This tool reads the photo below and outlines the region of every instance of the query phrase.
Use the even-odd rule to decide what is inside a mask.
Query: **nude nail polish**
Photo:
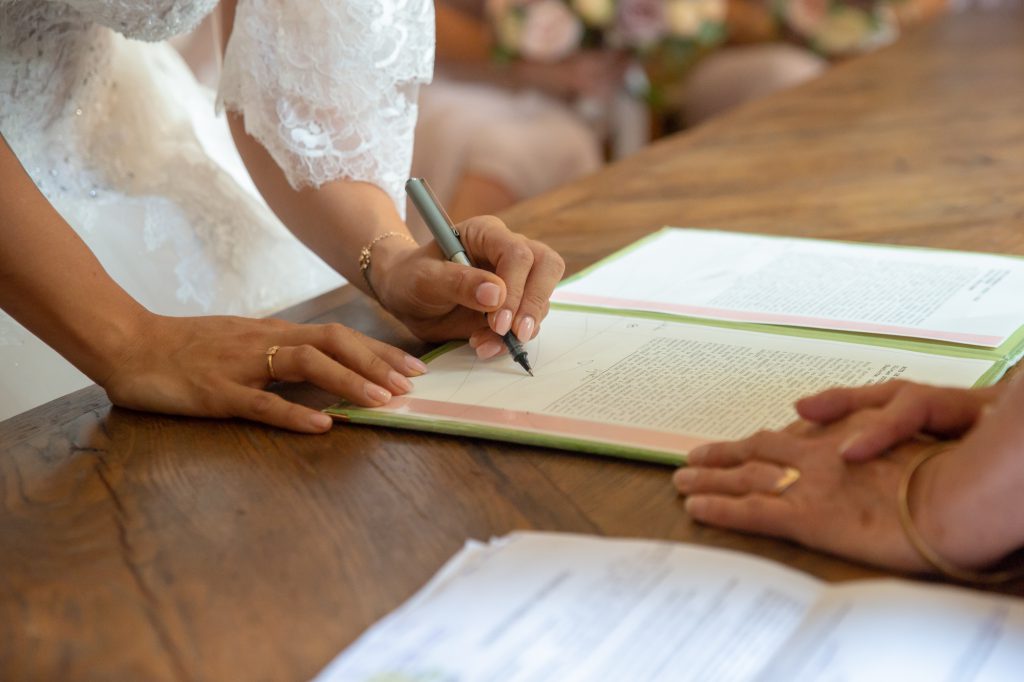
[[[502,309],[496,316],[495,321],[494,330],[498,335],[503,336],[510,330],[513,318],[513,312],[507,309]]]
[[[490,340],[480,345],[475,351],[480,359],[489,359],[496,356],[504,349],[504,345],[500,341],[494,340]]]
[[[478,286],[475,293],[476,299],[479,304],[489,307],[497,306],[500,300],[500,296],[501,292],[499,287],[495,284],[487,282]]]
[[[531,340],[536,326],[536,321],[532,316],[526,315],[519,322],[516,334],[517,338],[522,342],[527,342]]]
[[[392,394],[384,388],[368,382],[365,386],[365,394],[372,402],[385,403],[391,399]]]
[[[417,358],[407,354],[405,361],[408,368],[418,375],[428,373],[428,368],[426,364]]]
[[[412,390],[413,386],[409,379],[393,369],[389,374],[389,381],[395,386],[404,392],[408,392]]]

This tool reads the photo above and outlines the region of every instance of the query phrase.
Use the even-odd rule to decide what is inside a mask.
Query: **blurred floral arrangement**
[[[662,89],[680,81],[695,61],[725,40],[727,0],[488,0],[487,9],[496,40],[496,58],[503,61],[520,59],[551,63],[561,61],[582,50],[617,50],[634,55],[644,66],[651,85],[645,95],[654,104],[658,103]]]
[[[899,24],[894,10],[895,0],[772,0],[772,10],[780,26],[783,37],[802,43],[826,57],[841,57],[868,51],[893,41],[897,37]]]

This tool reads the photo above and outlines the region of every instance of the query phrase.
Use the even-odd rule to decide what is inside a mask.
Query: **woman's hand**
[[[689,467],[677,471],[673,480],[678,490],[687,497],[686,508],[693,518],[704,523],[793,540],[813,548],[873,564],[905,570],[920,570],[929,568],[907,540],[898,518],[897,489],[908,462],[925,447],[948,448],[920,466],[914,475],[909,495],[912,518],[923,539],[946,560],[966,569],[986,566],[1024,545],[1024,516],[1014,513],[1024,481],[1024,457],[1020,457],[1024,433],[1018,410],[1024,395],[1024,380],[999,388],[1000,398],[987,409],[977,409],[969,432],[962,439],[939,446],[918,441],[904,443],[881,458],[850,462],[840,451],[855,434],[866,433],[877,420],[872,408],[824,426],[800,420],[779,432],[762,432],[742,441],[701,446],[689,454]],[[787,466],[801,472],[798,480],[780,494],[776,489]],[[918,394],[926,403],[944,390]],[[969,392],[974,399],[987,392]]]
[[[699,447],[689,454],[689,467],[678,470],[672,480],[680,493],[687,496],[686,511],[697,521],[736,530],[784,538],[834,554],[871,563],[911,571],[923,570],[928,567],[906,538],[900,526],[897,503],[897,488],[905,466],[923,445],[912,444],[899,449],[890,456],[856,464],[847,462],[838,454],[840,444],[861,425],[852,419],[850,424],[823,428],[800,421],[779,432],[761,432],[742,441]],[[938,457],[918,471],[915,490],[932,491],[923,478],[936,466],[941,466],[951,453]],[[800,471],[800,478],[782,494],[773,493],[787,466]],[[932,506],[936,501],[915,493],[916,508]]]
[[[860,429],[851,434],[839,448],[841,454],[849,460],[862,460],[881,455],[890,448],[920,434],[948,438],[960,436],[972,427],[986,408],[994,402],[1004,388],[1003,384],[981,389],[944,388],[897,380],[885,383],[860,387],[831,389],[799,401],[795,406],[802,419],[821,424],[833,423],[857,412],[865,412]]]
[[[391,346],[337,324],[301,325],[273,319],[256,320],[236,317],[210,317],[180,318],[148,316],[140,333],[114,365],[114,369],[100,381],[114,404],[134,409],[174,414],[209,417],[240,417],[299,432],[320,433],[331,429],[331,417],[263,390],[271,380],[266,352],[272,345],[280,347],[272,359],[275,378],[291,382],[306,381],[359,405],[371,407],[386,404],[393,394],[404,394],[412,388],[408,378],[427,371],[420,361]]]
[[[446,261],[434,242],[415,248],[402,240],[392,239],[382,241],[374,250],[371,278],[383,305],[422,339],[432,341],[468,338],[481,358],[493,357],[505,350],[500,337],[510,330],[523,342],[533,339],[549,309],[549,299],[564,270],[564,260],[549,247],[509,231],[502,221],[492,216],[481,216],[464,221],[457,226],[468,254],[477,267],[471,268]]]

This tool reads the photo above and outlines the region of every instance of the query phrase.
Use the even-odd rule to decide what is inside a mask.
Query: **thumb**
[[[497,311],[505,301],[507,292],[504,282],[495,274],[484,270],[446,261],[435,261],[416,280],[419,291],[414,292],[415,298],[425,303],[427,308],[436,308],[448,310],[456,306],[461,306],[484,313]]]

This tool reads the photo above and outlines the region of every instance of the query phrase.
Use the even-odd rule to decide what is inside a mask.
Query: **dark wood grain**
[[[0,678],[42,680],[298,680],[310,677],[370,624],[406,600],[468,538],[483,539],[524,528],[684,540],[757,553],[835,581],[878,573],[784,543],[694,526],[669,486],[666,468],[524,447],[343,425],[321,438],[293,435],[246,423],[172,418],[113,409],[95,386],[0,424]],[[513,208],[504,216],[513,227],[556,246],[574,271],[665,224],[1024,254],[1024,18],[1019,14],[955,17],[910,35],[897,46],[842,66],[803,88],[758,102],[682,137],[667,140],[587,180]],[[341,321],[417,352],[424,348],[361,296],[345,289],[289,312],[289,318]],[[301,386],[288,393],[318,407],[331,398]],[[1024,595],[1021,583],[1004,590]]]

